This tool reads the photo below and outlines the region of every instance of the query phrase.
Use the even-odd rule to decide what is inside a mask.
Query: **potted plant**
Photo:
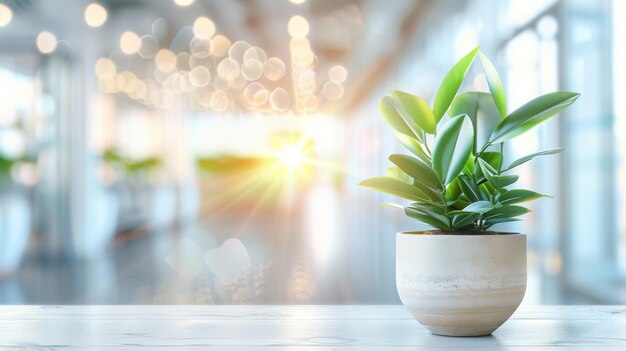
[[[31,213],[28,200],[27,188],[14,181],[11,175],[11,171],[16,165],[28,163],[28,159],[22,156],[15,157],[11,155],[0,154],[0,279],[4,276],[12,273],[16,271],[26,251],[31,229]]]
[[[157,172],[164,167],[162,158],[155,156],[136,159],[123,155],[118,149],[108,149],[103,156],[103,160],[114,167],[117,172],[123,176],[123,182],[116,183],[114,190],[117,194],[119,201],[119,221],[117,231],[122,232],[133,230],[143,226],[160,230],[169,228],[175,220],[176,212],[176,189],[171,184],[154,182]]]
[[[23,141],[25,132],[23,123],[16,114],[14,122],[4,126],[0,126],[0,280],[3,276],[13,274],[18,268],[27,250],[32,227],[32,216],[29,197],[32,186],[20,176],[22,170],[35,167],[34,161],[25,148]]]
[[[539,156],[557,153],[561,148],[551,149],[525,156],[512,162],[505,162],[503,151],[505,143],[564,110],[578,98],[579,94],[571,92],[555,92],[537,97],[512,112],[508,112],[503,85],[492,63],[476,48],[455,64],[445,77],[436,94],[432,108],[421,98],[402,91],[393,91],[379,103],[382,116],[395,131],[398,139],[414,156],[394,154],[389,157],[394,166],[389,168],[387,176],[365,180],[360,185],[412,201],[407,205],[392,205],[403,209],[406,215],[437,229],[419,232],[401,232],[397,234],[396,282],[399,295],[403,303],[418,321],[435,334],[454,336],[474,336],[491,334],[511,316],[522,300],[526,286],[526,234],[488,231],[495,224],[515,221],[529,210],[519,204],[546,196],[530,190],[512,188],[519,176],[512,174],[516,167]],[[490,92],[458,92],[470,67],[477,57],[482,64]]]

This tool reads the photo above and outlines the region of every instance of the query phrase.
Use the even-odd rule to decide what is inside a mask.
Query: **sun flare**
[[[297,170],[301,170],[307,165],[311,164],[313,152],[312,153],[313,144],[311,139],[298,135],[281,135],[276,137],[272,141],[272,156],[282,168],[286,168],[290,173]]]
[[[305,156],[303,150],[297,147],[292,147],[279,151],[277,156],[281,164],[291,169],[295,168],[302,164],[305,160]]]

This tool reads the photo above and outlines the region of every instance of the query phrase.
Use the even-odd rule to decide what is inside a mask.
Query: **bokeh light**
[[[289,107],[290,102],[290,98],[289,94],[286,89],[280,87],[276,87],[271,93],[269,99],[270,105],[276,110],[280,112],[286,111]]]
[[[0,3],[0,27],[3,27],[8,25],[11,21],[13,17],[13,13],[10,7]]]
[[[310,70],[303,70],[299,75],[297,81],[297,86],[303,93],[308,94],[312,94],[316,92],[319,87],[318,83],[319,79],[317,75],[314,71]]]
[[[325,97],[329,99],[330,100],[336,100],[340,99],[343,95],[344,93],[344,89],[342,85],[333,81],[329,81],[325,83],[324,84],[322,90]]]
[[[328,72],[329,80],[336,83],[343,83],[347,78],[348,73],[345,67],[344,67],[340,65],[333,65]]]
[[[90,3],[85,9],[84,14],[84,18],[87,25],[91,27],[99,27],[103,25],[107,21],[108,15],[106,8],[101,5],[97,3]]]
[[[212,43],[210,53],[212,56],[219,57],[223,57],[227,55],[230,49],[231,45],[231,41],[226,37],[218,34],[212,38]]]
[[[2,150],[3,156],[13,158],[18,158],[24,155],[25,147],[25,138],[23,132],[17,128],[11,127],[6,128],[2,128],[0,131],[0,150]]]
[[[265,62],[267,58],[267,55],[264,50],[258,47],[250,47],[250,48],[246,50],[243,56],[243,60],[244,62],[250,60],[257,60],[261,62]]]
[[[258,100],[262,100],[263,96],[262,92],[267,92],[265,87],[261,84],[257,82],[252,82],[246,86],[243,92],[243,96],[248,104],[253,105],[259,105]],[[259,96],[257,99],[257,94]],[[264,103],[265,101],[261,102]]]
[[[286,68],[285,63],[280,59],[276,57],[272,57],[265,62],[263,66],[263,73],[266,78],[271,81],[276,81],[280,79],[284,76]]]
[[[245,53],[251,46],[248,42],[241,40],[239,40],[232,44],[232,45],[229,50],[228,54],[230,58],[240,63],[243,63]]]
[[[202,34],[196,34],[192,40],[191,40],[189,48],[192,55],[198,58],[205,58],[209,56],[211,51],[211,40],[208,35]]]
[[[122,72],[116,76],[116,81],[118,89],[119,90],[124,92],[127,93],[133,90],[135,86],[137,79],[137,78],[134,73],[133,73],[129,71],[124,71]]]
[[[150,35],[144,35],[140,38],[139,43],[138,54],[142,57],[147,59],[154,57],[157,53],[159,49],[159,44],[156,38]]]
[[[253,97],[252,103],[257,106],[260,106],[265,104],[269,99],[269,95],[270,95],[267,89],[263,88],[255,93]]]
[[[176,67],[177,71],[191,71],[190,62],[191,55],[187,52],[181,52],[176,55]]]
[[[171,51],[167,49],[160,49],[155,58],[155,62],[157,69],[163,72],[169,72],[176,68],[176,55]]]
[[[112,79],[116,75],[117,71],[115,63],[111,60],[107,58],[101,58],[96,61],[95,68],[95,72],[98,78],[104,80],[108,79]]]
[[[219,76],[225,80],[228,81],[234,80],[240,73],[240,67],[238,62],[231,58],[227,57],[220,62],[217,67],[217,71]]]
[[[195,0],[174,0],[175,4],[179,6],[184,7],[188,6],[194,3]]]
[[[184,51],[188,51],[190,43],[195,36],[193,32],[193,28],[190,26],[184,26],[177,31],[175,36],[171,40],[169,47],[173,52],[178,53]]]
[[[290,35],[294,38],[302,38],[307,36],[309,32],[309,24],[307,20],[303,17],[298,15],[295,15],[289,20],[288,25],[288,31]]]
[[[139,36],[134,32],[130,31],[126,31],[121,35],[119,44],[122,52],[128,55],[136,54],[139,48],[140,40]]]
[[[211,73],[206,67],[202,66],[197,66],[192,69],[189,74],[189,79],[192,85],[196,87],[205,87],[210,83],[211,79]]]
[[[259,79],[263,74],[263,64],[259,60],[255,59],[248,59],[250,60],[245,60],[241,68],[242,75],[245,79],[249,81],[253,81]]]
[[[211,107],[216,111],[220,112],[224,111],[228,108],[230,104],[230,100],[228,95],[225,91],[221,90],[217,90],[212,94],[211,99]]]
[[[36,45],[39,51],[44,54],[49,54],[55,51],[56,47],[57,47],[58,43],[57,39],[55,35],[47,31],[42,31],[37,37],[36,41]]]
[[[309,22],[304,16],[296,15],[289,18],[288,29],[290,37],[288,44],[290,69],[289,79],[284,79],[288,72],[286,61],[278,57],[269,57],[263,48],[255,46],[244,40],[231,41],[226,35],[216,34],[217,28],[214,21],[206,16],[197,16],[191,25],[183,26],[173,31],[165,19],[157,18],[153,23],[148,34],[139,34],[129,31],[123,33],[120,38],[120,51],[113,52],[109,58],[99,59],[95,67],[99,87],[103,92],[112,93],[121,92],[149,107],[164,108],[186,104],[194,111],[214,110],[220,112],[233,108],[265,113],[278,112],[312,113],[320,111],[327,104],[342,97],[345,93],[344,83],[347,78],[347,70],[343,65],[322,66],[307,36],[310,30]],[[137,53],[140,59],[153,60],[153,65],[144,66],[149,72],[139,68],[138,59],[131,56]],[[172,96],[190,93],[189,99],[179,99]],[[348,16],[337,12],[332,18]]]
[[[151,27],[151,34],[158,40],[163,40],[167,34],[168,30],[168,25],[167,20],[161,17],[158,17],[153,23]]]
[[[214,35],[216,31],[216,27],[214,23],[210,18],[206,17],[198,17],[194,22],[193,27],[193,31],[195,35],[203,34],[210,38]]]
[[[228,82],[227,86],[231,89],[231,93],[235,93],[235,91],[239,90],[244,88],[249,81],[244,78],[242,74],[239,74],[238,76]]]

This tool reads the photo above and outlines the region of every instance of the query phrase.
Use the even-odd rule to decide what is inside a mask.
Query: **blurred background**
[[[443,76],[455,61],[479,44],[495,64],[504,80],[511,110],[539,94],[560,90],[581,91],[582,97],[561,116],[514,140],[506,156],[509,160],[547,147],[564,146],[567,150],[562,155],[539,158],[520,167],[522,186],[555,196],[532,203],[532,211],[522,223],[499,228],[529,234],[529,284],[524,304],[626,304],[626,70],[626,0],[537,0],[401,0],[100,0],[1,0],[0,5],[0,304],[131,304],[400,303],[395,290],[395,232],[424,228],[395,209],[378,206],[388,197],[356,186],[359,181],[385,172],[389,152],[405,152],[378,114],[378,100],[392,88],[408,91],[431,100]],[[480,67],[473,67],[462,89],[488,90]]]

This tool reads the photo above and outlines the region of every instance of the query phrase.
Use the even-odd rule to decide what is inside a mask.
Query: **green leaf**
[[[448,218],[428,210],[421,206],[419,208],[415,203],[410,206],[405,207],[405,214],[410,217],[418,220],[437,228],[441,229],[445,231],[451,231],[450,223]]]
[[[521,219],[517,218],[495,218],[493,219],[485,220],[483,226],[484,229],[487,229],[492,226],[496,224],[510,222],[514,222],[521,221]]]
[[[519,180],[519,176],[515,175],[511,175],[509,176],[493,176],[491,180],[489,180],[489,183],[496,189],[501,189],[505,187],[509,186],[513,184]]]
[[[504,205],[506,206],[497,207],[483,214],[483,219],[488,220],[488,219],[503,218],[509,218],[519,216],[531,212],[526,208],[521,206],[513,205]]]
[[[452,218],[452,226],[457,228],[461,228],[469,225],[474,223],[480,216],[482,214],[478,213],[471,212],[469,213],[462,212],[455,214]]]
[[[464,113],[468,115],[472,122],[474,133],[474,155],[478,149],[480,149],[489,142],[489,139],[494,129],[503,118],[497,108],[491,95],[483,92],[465,92],[457,96],[453,101],[450,107],[449,113],[453,116],[459,115]]]
[[[490,180],[497,172],[490,164],[478,157],[477,161],[474,171],[474,178],[479,185],[484,183],[485,180]]]
[[[395,130],[399,133],[406,135],[414,139],[421,140],[418,136],[419,133],[416,134],[407,124],[402,118],[394,105],[391,97],[385,96],[380,102],[379,106],[380,112],[383,117],[388,124]]]
[[[509,140],[524,133],[540,123],[561,112],[573,103],[580,95],[579,93],[567,92],[555,92],[546,94],[532,100],[514,111],[500,122],[496,127],[493,132],[490,139],[490,143],[498,143]]]
[[[471,202],[475,202],[483,200],[488,200],[486,195],[481,191],[476,183],[469,177],[465,175],[461,175],[458,177],[459,181],[458,183],[463,193],[468,199]]]
[[[547,197],[547,195],[541,194],[533,191],[522,189],[512,189],[502,194],[499,198],[499,202],[504,205],[508,205],[513,204],[520,203],[533,200],[538,199],[542,197]]]
[[[456,178],[446,187],[445,198],[453,200],[457,200],[458,198],[461,194],[461,190],[458,184],[458,178]]]
[[[400,180],[390,177],[376,177],[360,182],[359,185],[378,191],[384,192],[396,196],[414,201],[427,201],[429,197],[417,188]]]
[[[459,89],[470,67],[474,60],[479,49],[479,47],[477,47],[456,63],[447,74],[441,84],[436,94],[433,106],[433,112],[435,120],[439,122],[447,110]]]
[[[481,184],[480,183],[479,187],[485,194],[494,195],[498,194],[498,190],[494,187],[488,182],[485,183]]]
[[[403,209],[404,211],[405,206],[399,204],[389,203],[382,203],[381,206],[394,208]]]
[[[433,188],[417,180],[413,181],[413,185],[423,192],[423,193],[427,195],[429,199],[436,203],[440,206],[443,207],[443,198],[441,193],[440,190],[433,189]]]
[[[418,179],[414,179],[398,167],[388,167],[387,172],[387,176],[400,180],[408,184],[412,185],[425,194],[427,198],[435,202],[439,203],[443,208],[443,198],[441,193],[439,189],[434,189],[430,186],[422,182]]]
[[[464,212],[480,213],[484,213],[494,208],[493,204],[491,202],[487,201],[477,201],[479,202],[474,202],[469,205],[462,210]]]
[[[455,201],[451,204],[449,206],[455,209],[460,210],[470,204],[470,203],[465,196],[462,195]]]
[[[419,128],[429,134],[434,134],[436,130],[436,125],[437,123],[434,118],[433,113],[426,101],[419,97],[402,91],[394,90],[391,94],[397,106],[399,107],[398,110],[404,119],[406,123],[414,129]]]
[[[432,215],[434,217],[438,217],[440,220],[445,221],[447,220],[444,207],[439,204],[434,203],[430,202],[415,202],[411,204],[410,203],[409,207],[420,211],[426,214]]]
[[[516,182],[520,177],[515,175],[507,176],[503,176],[497,175],[497,171],[488,163],[479,157],[478,162],[483,173],[491,185],[496,189],[500,189],[510,185]]]
[[[481,158],[478,158],[477,161],[484,175],[488,176],[489,175],[493,176],[497,174],[497,172],[495,168],[490,164],[486,161]]]
[[[468,157],[468,159],[465,164],[462,172],[466,175],[468,176],[472,176],[474,173],[476,169],[474,163],[474,158],[472,157]]]
[[[466,115],[461,115],[450,119],[441,129],[435,138],[435,144],[432,156],[432,164],[434,170],[442,184],[448,184],[459,175],[472,152],[473,140],[473,133],[471,121]]]
[[[485,161],[495,170],[499,168],[501,164],[502,160],[502,155],[498,152],[484,152],[478,157]],[[474,172],[475,179],[480,183],[485,177],[480,166],[479,167],[475,167]]]
[[[387,170],[387,176],[400,180],[408,184],[412,184],[413,180],[411,177],[399,168],[397,167],[388,167]]]
[[[491,61],[483,54],[479,52],[479,57],[483,67],[491,95],[492,98],[499,111],[501,116],[507,116],[506,107],[506,97],[503,85],[495,67]]]
[[[551,149],[550,149],[534,153],[520,158],[512,162],[503,172],[505,172],[520,165],[529,161],[536,157],[545,155],[549,155],[558,153],[564,150],[563,148],[553,148]]]
[[[393,154],[389,156],[389,160],[414,179],[415,179],[435,189],[440,189],[441,185],[433,169],[427,164],[415,158],[406,155],[398,154]]]
[[[499,152],[483,152],[480,156],[480,158],[487,162],[490,165],[495,169],[499,168],[502,162],[502,154]]]
[[[419,142],[415,139],[411,137],[404,134],[398,133],[396,131],[395,135],[398,140],[410,151],[421,160],[428,164],[432,163],[430,159],[423,150]]]

